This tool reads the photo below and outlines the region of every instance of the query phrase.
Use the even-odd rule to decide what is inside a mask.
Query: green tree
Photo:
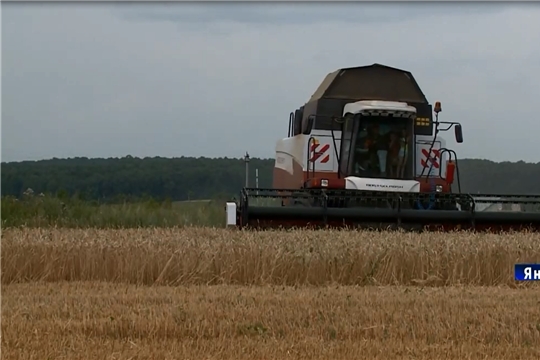
[[[151,198],[161,202],[166,199],[173,201],[225,198],[236,196],[245,183],[245,165],[242,159],[226,158],[183,157],[177,158],[148,157],[143,159],[127,156],[123,158],[94,159],[82,158],[58,159],[2,163],[1,180],[2,194],[22,198],[24,191],[29,188],[33,189],[34,194],[47,193],[56,194],[64,200],[76,196],[80,199],[102,202],[129,202],[144,198]],[[462,191],[472,193],[515,194],[540,193],[540,163],[510,162],[497,163],[489,160],[471,159],[459,160],[459,169]],[[273,159],[264,159],[252,158],[250,164],[250,184],[255,185],[255,169],[259,169],[259,187],[272,187]]]

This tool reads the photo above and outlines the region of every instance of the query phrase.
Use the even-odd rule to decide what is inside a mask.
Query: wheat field
[[[401,359],[536,359],[540,357],[540,285],[518,284],[513,281],[513,265],[518,262],[540,262],[540,236],[535,234],[505,234],[434,233],[420,234],[346,231],[272,231],[259,233],[207,228],[107,230],[91,229],[3,229],[1,255],[2,313],[2,359]]]

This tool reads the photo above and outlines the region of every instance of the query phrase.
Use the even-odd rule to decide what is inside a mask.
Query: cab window
[[[409,119],[405,119],[388,117],[373,117],[359,116],[358,121],[358,125],[353,148],[351,170],[353,176],[375,178],[380,178],[403,179],[410,176],[412,163],[409,158],[410,150],[412,148],[410,132],[412,131],[412,124]]]

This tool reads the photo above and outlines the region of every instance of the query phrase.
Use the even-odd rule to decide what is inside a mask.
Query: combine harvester
[[[530,229],[536,231],[540,230],[540,195],[474,195],[461,193],[457,154],[447,147],[439,133],[453,129],[457,143],[463,143],[461,123],[440,121],[441,103],[430,104],[410,72],[377,64],[369,66],[341,69],[327,75],[309,101],[290,115],[288,137],[277,142],[272,189],[243,188],[239,200],[226,203],[227,225],[241,228],[338,227],[351,227],[385,229],[438,230],[448,231],[459,229],[502,231]],[[481,210],[494,207],[495,211]]]

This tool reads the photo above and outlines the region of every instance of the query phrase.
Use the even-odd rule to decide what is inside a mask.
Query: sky
[[[289,114],[308,100],[326,74],[339,68],[369,65],[378,63],[411,71],[430,102],[442,101],[441,120],[462,122],[465,143],[453,143],[453,133],[442,134],[460,158],[484,158],[496,161],[515,161],[540,162],[538,152],[540,81],[540,5],[536,3],[294,3],[217,3],[72,3],[2,3],[2,104],[1,161],[14,161],[72,157],[178,156],[241,157],[247,150],[252,157],[274,157],[275,142],[287,135]]]

